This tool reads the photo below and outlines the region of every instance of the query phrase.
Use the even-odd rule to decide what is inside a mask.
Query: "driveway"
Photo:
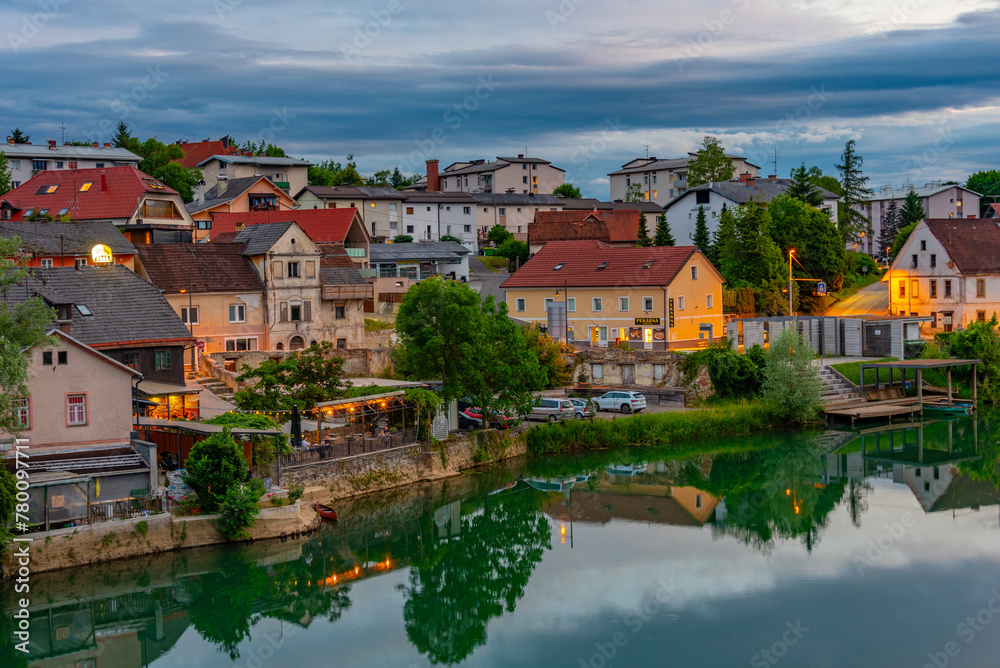
[[[831,306],[825,315],[832,316],[852,316],[870,314],[876,314],[883,315],[887,313],[889,308],[889,294],[887,285],[877,282],[860,290],[850,297]]]
[[[496,303],[505,302],[506,298],[506,291],[499,287],[511,274],[504,272],[492,273],[476,256],[469,256],[469,263],[471,275],[470,280],[471,287],[479,290],[480,295],[484,300],[487,295],[492,295]]]

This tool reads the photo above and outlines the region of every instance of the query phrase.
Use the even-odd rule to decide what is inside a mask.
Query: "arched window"
[[[310,347],[314,347],[317,345],[317,341],[315,340],[311,340],[310,343]]]
[[[289,342],[289,350],[299,350],[305,347],[304,339],[299,336],[293,336]]]
[[[284,345],[280,342],[276,344],[276,350],[281,351],[284,349]]]

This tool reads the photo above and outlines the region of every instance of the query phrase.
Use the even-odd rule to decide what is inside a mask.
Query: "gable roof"
[[[649,172],[663,170],[672,170],[678,172],[687,172],[689,162],[697,157],[699,153],[689,153],[686,157],[672,158],[659,160],[655,158],[641,158],[633,160],[626,164],[619,170],[609,173],[609,176]],[[743,156],[728,153],[724,155],[731,160],[740,160],[753,167],[760,168],[759,166],[752,163]]]
[[[297,166],[308,167],[314,164],[307,161],[286,157],[248,156],[240,154],[215,154],[207,157],[196,165],[200,167],[213,160],[217,160],[223,163],[250,165],[279,166]]]
[[[37,269],[27,281],[28,292],[39,295],[50,304],[73,304],[71,330],[72,336],[81,342],[96,348],[132,347],[168,343],[183,345],[193,341],[188,329],[160,292],[152,285],[122,265]],[[83,315],[78,305],[84,305],[92,315]],[[20,290],[11,290],[12,295],[25,294]]]
[[[923,220],[933,235],[942,245],[950,258],[962,274],[985,274],[1000,273],[1000,253],[996,253],[1000,245],[1000,226],[995,219],[969,219],[945,218]],[[904,257],[901,251],[899,258]]]
[[[173,243],[169,244],[144,244],[137,248],[140,264],[153,285],[169,294],[175,294],[184,289],[194,293],[247,291],[258,292],[263,290],[263,285],[250,260],[243,255],[245,244],[237,243]]]
[[[93,247],[98,244],[104,244],[110,247],[114,255],[136,255],[136,249],[112,223],[107,221],[59,223],[55,222],[22,222],[0,221],[0,237],[9,238],[17,236],[21,241],[21,248],[35,256],[82,255],[90,256]]]
[[[103,146],[82,146],[58,145],[52,148],[47,144],[15,144],[5,143],[0,145],[0,150],[10,159],[28,158],[63,159],[72,161],[73,159],[100,160],[108,160],[114,162],[128,162],[138,164],[143,158],[124,148],[114,147],[107,144]]]
[[[767,202],[776,197],[787,193],[793,181],[789,179],[780,179],[772,180],[764,178],[754,178],[753,185],[737,180],[701,184],[690,188],[676,197],[665,205],[664,210],[668,209],[676,203],[694,193],[706,191],[712,191],[737,204],[745,204],[753,200]],[[839,199],[838,195],[817,186],[816,190],[820,192],[824,200],[833,199]]]
[[[988,205],[986,215],[990,217],[996,218],[1000,217],[1000,203],[993,203]]]
[[[623,210],[603,210],[596,212],[585,210],[557,211],[539,211],[535,213],[534,221],[528,224],[528,239],[530,244],[545,243],[552,241],[590,238],[616,243],[636,242],[638,238],[640,212],[637,208]],[[600,225],[605,228],[606,232],[599,232]],[[594,234],[598,236],[579,236],[582,234]]]
[[[245,245],[242,254],[246,256],[255,256],[264,255],[295,223],[291,221],[282,222],[260,225],[248,225],[236,235],[233,241]]]
[[[228,141],[218,140],[214,141],[210,140],[201,142],[183,142],[178,144],[184,153],[184,157],[174,161],[186,168],[197,168],[202,161],[214,155],[229,155],[237,151],[237,147],[229,145]]]
[[[370,263],[388,263],[400,260],[429,260],[458,259],[465,255],[470,255],[471,251],[460,243],[449,241],[444,242],[425,242],[378,244],[372,244],[370,248]]]
[[[504,206],[562,206],[564,199],[553,195],[520,193],[471,193],[472,197],[481,204]]]
[[[92,355],[111,365],[119,370],[123,371],[133,376],[143,376],[140,372],[101,352],[93,348],[64,332],[58,328],[54,328],[47,333],[51,336],[56,336],[62,338]]]
[[[259,194],[286,198],[291,203],[286,205],[289,208],[294,205],[294,200],[290,197],[267,177],[263,175],[237,178],[219,182],[206,191],[204,201],[200,203],[196,201],[186,204],[187,211],[192,214],[222,205],[228,204],[246,194],[263,180],[271,186],[270,190]]]
[[[302,189],[294,198],[299,199],[303,193],[308,192],[321,199],[374,199],[397,200],[405,199],[407,195],[391,187],[333,186],[314,186],[310,185]]]
[[[54,170],[44,171],[0,198],[0,202],[8,203],[15,210],[12,221],[22,220],[26,211],[48,209],[50,215],[57,217],[60,210],[67,207],[71,220],[128,219],[135,213],[141,200],[148,194],[175,197],[179,201],[179,193],[132,166],[73,170]],[[51,193],[39,194],[44,185],[55,188]],[[87,183],[92,184],[84,191],[80,191]]]
[[[692,256],[699,251],[693,246],[630,248],[616,248],[599,241],[554,241],[547,244],[501,285],[502,289],[569,286],[576,287],[662,286],[669,284]]]
[[[307,234],[314,243],[344,243],[347,239],[352,226],[356,224],[368,236],[357,208],[339,208],[337,209],[300,209],[285,211],[262,211],[243,213],[221,212],[215,215],[212,225],[212,237],[236,231],[236,225],[242,223],[247,227],[288,222],[294,222]]]
[[[930,197],[936,194],[956,188],[970,193],[981,198],[981,194],[954,183],[948,184],[944,184],[940,182],[926,183],[923,187],[913,188],[905,185],[897,190],[892,186],[888,186],[877,189],[867,194],[867,201],[873,201],[904,200],[911,190],[920,198]]]

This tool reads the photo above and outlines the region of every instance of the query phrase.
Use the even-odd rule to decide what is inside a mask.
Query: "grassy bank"
[[[531,428],[527,434],[527,449],[530,454],[560,453],[598,449],[613,449],[668,445],[701,438],[741,435],[787,426],[779,421],[770,405],[760,402],[748,403],[734,403],[711,407],[703,410],[675,413],[643,414],[611,420],[579,420],[545,424]]]
[[[860,362],[850,362],[831,365],[831,367],[835,369],[850,381],[856,385],[860,385],[860,368],[862,364],[869,364],[883,362],[892,362],[899,361],[892,357],[887,357],[874,361]],[[891,380],[900,381],[903,373],[899,370],[883,369],[878,369],[879,382],[887,383]],[[873,383],[876,374],[871,371],[866,371],[866,381],[869,385]]]

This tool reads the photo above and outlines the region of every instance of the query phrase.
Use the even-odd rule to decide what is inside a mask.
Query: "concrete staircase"
[[[864,403],[864,399],[854,385],[847,381],[827,366],[819,366],[819,375],[823,385],[821,395],[823,406],[827,409]]]
[[[198,384],[202,385],[205,389],[209,389],[213,393],[228,401],[233,401],[233,393],[231,388],[214,378],[201,376],[195,379]]]

